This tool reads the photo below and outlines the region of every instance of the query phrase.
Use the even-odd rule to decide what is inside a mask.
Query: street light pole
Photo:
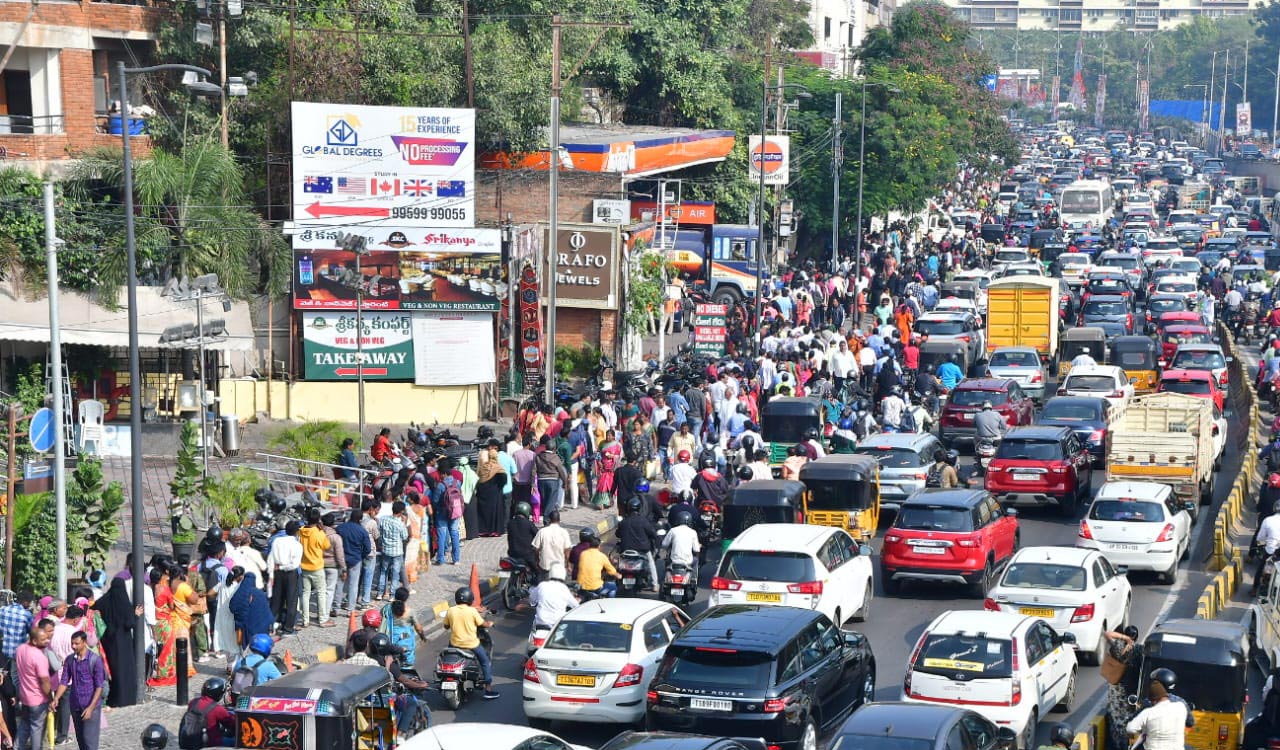
[[[842,112],[842,92],[835,92],[835,112],[833,120],[834,135],[833,140],[833,203],[832,226],[832,265],[831,272],[835,273],[838,267],[838,243],[840,222],[839,218],[840,206],[840,188],[843,157]]]
[[[758,332],[762,321],[763,275],[765,235],[764,231],[765,211],[765,188],[764,159],[767,136],[767,114],[769,95],[769,90],[767,70],[762,74],[762,95],[760,125],[759,161],[756,166],[758,179],[757,242],[755,257],[756,263],[756,285],[754,319]],[[759,334],[754,337],[755,353],[759,355],[762,339]],[[748,154],[749,161],[753,155]]]
[[[130,493],[132,522],[131,541],[133,559],[131,568],[133,603],[139,607],[145,600],[145,542],[143,534],[144,510],[142,460],[142,399],[137,288],[138,288],[130,124],[127,75],[164,71],[192,72],[207,78],[211,72],[199,67],[182,64],[166,64],[128,69],[123,61],[118,61],[116,67],[121,116],[122,158],[126,245],[130,393]],[[144,615],[140,614],[134,632],[135,673],[139,681],[145,679],[146,645]]]
[[[855,300],[854,325],[855,329],[861,326],[861,320],[857,307],[858,285],[861,278],[861,267],[863,232],[863,204],[865,169],[865,133],[866,111],[866,97],[867,83],[863,81],[861,87],[861,106],[859,152],[859,169],[857,211],[857,222],[855,240],[854,285],[853,291]]]

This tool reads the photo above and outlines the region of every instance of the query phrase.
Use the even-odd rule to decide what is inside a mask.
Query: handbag
[[[1108,645],[1104,652],[1104,658],[1100,668],[1101,675],[1106,680],[1108,684],[1114,685],[1118,684],[1123,677],[1127,666],[1126,662],[1119,659],[1112,655],[1111,649]],[[1126,657],[1132,650],[1132,644],[1126,644],[1124,650]]]

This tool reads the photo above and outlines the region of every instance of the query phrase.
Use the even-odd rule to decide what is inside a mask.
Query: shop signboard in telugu
[[[301,226],[351,226],[474,227],[475,179],[475,114],[473,109],[369,106],[324,103],[292,102],[293,181],[292,196],[294,220]]]
[[[358,375],[358,348],[362,345],[364,357],[363,376],[366,380],[413,380],[415,375],[412,317],[411,313],[388,313],[366,312],[361,316],[363,325],[362,344],[358,344],[356,336],[356,315],[354,311],[338,312],[306,312],[302,314],[303,348],[306,380],[355,380]]]
[[[693,342],[695,351],[718,357],[726,354],[728,306],[719,304],[696,304],[693,322]]]
[[[557,305],[564,307],[615,309],[617,305],[617,264],[619,233],[614,225],[558,224],[558,241],[555,246],[557,295]],[[548,231],[544,229],[543,238],[545,243]]]
[[[501,234],[499,229],[424,229],[408,227],[369,228],[359,227],[353,231],[366,239],[368,252],[361,258],[358,274],[354,252],[334,249],[337,238],[345,231],[337,228],[310,228],[293,235],[295,253],[294,308],[304,310],[354,310],[358,294],[362,297],[365,310],[393,310],[496,311],[508,291],[505,268],[501,265]]]

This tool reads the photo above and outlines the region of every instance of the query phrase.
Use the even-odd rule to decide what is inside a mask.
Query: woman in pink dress
[[[611,429],[606,431],[604,440],[599,447],[597,462],[597,478],[595,492],[592,497],[592,506],[601,509],[611,506],[616,496],[615,470],[620,466],[623,450],[622,445],[616,438],[615,432]]]

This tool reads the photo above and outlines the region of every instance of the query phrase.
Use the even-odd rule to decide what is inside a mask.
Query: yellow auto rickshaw
[[[787,457],[787,449],[804,441],[810,430],[820,436],[823,428],[825,412],[819,399],[806,397],[774,396],[761,407],[761,436],[769,445],[769,461],[771,466],[780,467]]]
[[[1247,694],[1247,676],[1250,660],[1250,645],[1246,629],[1240,624],[1218,620],[1179,618],[1158,623],[1146,638],[1140,673],[1143,677],[1141,690],[1147,690],[1147,676],[1156,669],[1164,667],[1173,670],[1178,679],[1174,694],[1186,701],[1195,720],[1195,726],[1185,733],[1185,747],[1189,750],[1237,750],[1240,746],[1245,723],[1245,705]]]
[[[868,542],[875,536],[879,522],[880,495],[879,490],[879,465],[873,456],[853,454],[835,454],[807,462],[800,470],[799,479],[809,490],[804,502],[806,523],[843,528],[855,539]]]
[[[1122,368],[1135,387],[1135,392],[1139,394],[1154,392],[1159,382],[1159,370],[1160,348],[1153,338],[1142,335],[1117,336],[1111,343],[1109,362]]]
[[[1081,355],[1086,353],[1099,364],[1104,364],[1106,356],[1106,333],[1102,328],[1090,327],[1067,328],[1060,341],[1059,350],[1059,361],[1057,375],[1059,381],[1066,376],[1071,367],[1072,360]]]

